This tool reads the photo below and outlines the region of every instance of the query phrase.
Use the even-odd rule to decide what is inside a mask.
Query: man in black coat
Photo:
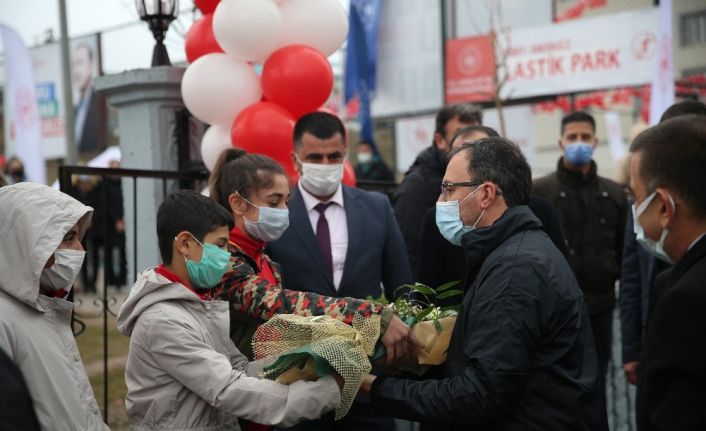
[[[706,124],[702,116],[688,115],[674,118],[647,130],[637,137],[631,147],[631,188],[635,197],[634,209],[637,238],[646,249],[661,259],[675,263],[658,298],[651,304],[652,314],[649,319],[644,353],[638,371],[637,417],[639,430],[701,430],[706,429],[706,351],[702,342],[706,326],[706,215],[706,173]]]
[[[591,423],[592,392],[597,376],[597,360],[583,295],[566,260],[541,229],[540,223],[526,205],[531,191],[531,171],[519,148],[508,140],[496,137],[483,139],[462,146],[453,153],[444,176],[441,195],[437,204],[437,222],[446,239],[463,247],[469,275],[464,297],[451,339],[442,378],[432,380],[414,381],[391,377],[366,376],[361,390],[370,391],[375,408],[386,414],[421,422],[433,430],[551,431],[607,429],[607,424]]]
[[[372,143],[362,139],[357,146],[357,163],[355,167],[356,180],[363,181],[381,181],[392,182],[396,179],[393,172],[387,165],[380,155],[375,149]]]
[[[441,234],[436,224],[436,217],[435,208],[431,207],[426,213],[419,236],[418,261],[416,276],[416,281],[435,288],[452,281],[464,279],[466,275],[465,260],[463,249],[448,242]],[[546,199],[531,195],[527,205],[542,224],[542,228],[562,254],[567,257],[566,241],[561,228],[561,224],[558,212]],[[464,128],[458,131],[452,139],[451,145],[453,149],[464,143],[488,137],[500,137],[497,131],[489,127],[478,125]]]
[[[444,107],[437,113],[434,139],[431,146],[419,154],[392,197],[393,209],[406,246],[412,270],[416,271],[418,237],[426,210],[433,207],[439,195],[439,187],[445,171],[447,162],[447,157],[451,150],[451,141],[456,132],[462,128],[481,124],[483,114],[477,106],[468,104],[459,104]]]
[[[600,367],[598,393],[605,394],[605,383],[612,348],[613,312],[616,303],[615,284],[619,277],[627,212],[627,203],[624,187],[609,179],[597,175],[597,166],[591,157],[598,142],[595,132],[595,121],[592,116],[584,112],[573,112],[562,119],[559,144],[564,154],[558,161],[556,171],[535,181],[533,187],[535,194],[548,200],[557,208],[561,216],[563,231],[567,238],[569,252],[568,259],[586,299]],[[606,417],[605,395],[602,396],[602,405],[596,407],[596,416]]]

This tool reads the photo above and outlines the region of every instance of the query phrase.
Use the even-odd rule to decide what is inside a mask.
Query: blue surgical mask
[[[588,143],[579,141],[577,142],[571,143],[566,146],[565,153],[566,160],[570,163],[575,166],[584,166],[590,163],[592,159],[593,150],[593,146]]]
[[[664,249],[664,243],[669,233],[669,229],[664,229],[661,234],[659,241],[654,241],[646,236],[644,230],[639,221],[639,218],[644,212],[652,201],[656,196],[656,192],[652,192],[636,209],[634,202],[632,206],[634,225],[634,230],[637,242],[650,254],[672,265],[673,261],[668,255]],[[674,211],[676,211],[675,203],[670,195],[669,199]]]
[[[475,230],[478,223],[486,211],[483,210],[472,226],[464,226],[460,216],[460,205],[478,190],[482,187],[479,186],[465,197],[460,201],[436,202],[436,223],[439,230],[444,238],[454,245],[461,246],[461,239],[464,234]]]
[[[192,235],[193,239],[202,246],[203,250],[201,260],[197,262],[189,260],[185,257],[187,271],[192,284],[197,289],[210,289],[218,285],[222,277],[227,270],[230,262],[230,253],[212,244],[203,244]]]
[[[249,235],[258,240],[266,242],[271,242],[277,240],[285,232],[289,225],[289,213],[288,209],[274,208],[262,206],[258,206],[243,197],[238,193],[244,201],[251,205],[259,210],[258,220],[254,222],[244,218],[245,222],[245,229]]]

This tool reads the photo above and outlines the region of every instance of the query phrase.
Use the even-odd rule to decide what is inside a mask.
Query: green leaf
[[[452,311],[459,312],[460,310],[460,305],[450,305],[441,308],[441,312]]]
[[[449,289],[452,287],[456,286],[461,283],[461,280],[455,280],[457,281],[452,281],[444,284],[436,288],[436,292],[439,293]]]
[[[452,297],[457,296],[463,295],[464,292],[461,290],[448,290],[438,295],[437,299],[444,299]]]
[[[410,286],[410,289],[416,292],[418,292],[427,295],[435,296],[436,292],[431,288],[425,285],[420,283],[416,283],[416,284]]]
[[[432,312],[435,308],[434,306],[429,306],[417,314],[416,319],[418,321],[422,321],[424,318],[425,317]]]

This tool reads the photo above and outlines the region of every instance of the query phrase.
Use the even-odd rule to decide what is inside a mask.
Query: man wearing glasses
[[[379,411],[398,417],[423,422],[425,430],[603,430],[608,428],[591,422],[592,389],[596,381],[598,366],[589,320],[582,293],[566,260],[541,229],[541,224],[527,206],[531,189],[531,170],[518,146],[501,137],[489,137],[464,145],[452,152],[443,180],[442,193],[438,200],[436,220],[441,233],[450,242],[464,249],[468,274],[464,287],[465,293],[440,379],[415,381],[392,377],[367,376],[361,389],[371,393],[372,403]]]

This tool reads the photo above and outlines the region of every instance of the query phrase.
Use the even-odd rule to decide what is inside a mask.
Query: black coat
[[[631,210],[627,215],[620,281],[620,307],[622,358],[623,363],[638,361],[643,348],[647,320],[649,299],[654,281],[658,274],[671,266],[651,255],[637,242],[633,227],[633,218]]]
[[[417,281],[435,288],[447,282],[464,279],[466,275],[465,259],[462,248],[452,244],[442,236],[436,224],[435,214],[435,208],[429,208],[426,213],[421,231],[419,235]],[[536,196],[531,196],[528,205],[534,214],[541,222],[542,228],[562,254],[567,257],[566,241],[562,231],[558,211],[546,200]]]
[[[674,430],[706,430],[706,346],[703,341],[706,328],[706,236],[695,244],[675,265],[670,272],[659,274],[654,287],[658,297],[653,296],[644,352],[640,362],[636,412],[638,431]],[[661,280],[666,281],[663,289],[657,288]]]
[[[0,431],[13,431],[17,430],[30,431],[40,429],[31,398],[25,381],[20,371],[9,356],[0,348],[0,389]]]
[[[440,194],[440,189],[447,163],[444,154],[433,145],[418,155],[413,164],[405,175],[404,179],[395,192],[392,199],[394,213],[404,240],[413,272],[417,270],[417,253],[418,237],[426,210],[434,206]]]
[[[594,314],[612,310],[616,304],[615,291],[615,282],[619,278],[627,210],[627,204],[624,188],[613,181],[596,175],[596,164],[591,161],[591,171],[586,175],[568,170],[559,159],[557,171],[534,182],[533,193],[550,201],[560,212],[563,230],[568,242],[569,262],[585,295],[589,313]]]
[[[373,405],[382,412],[398,417],[423,422],[433,430],[508,430],[538,431],[598,429],[590,424],[591,392],[597,378],[597,359],[588,315],[581,292],[566,260],[541,230],[540,222],[525,205],[511,208],[492,226],[464,234],[462,241],[471,282],[466,291],[452,336],[442,378],[422,381],[413,381],[390,377],[377,378],[371,390]]]
[[[370,164],[366,164],[358,163],[355,168],[356,179],[363,181],[386,181],[390,182],[396,180],[393,172],[378,155],[373,160]]]

